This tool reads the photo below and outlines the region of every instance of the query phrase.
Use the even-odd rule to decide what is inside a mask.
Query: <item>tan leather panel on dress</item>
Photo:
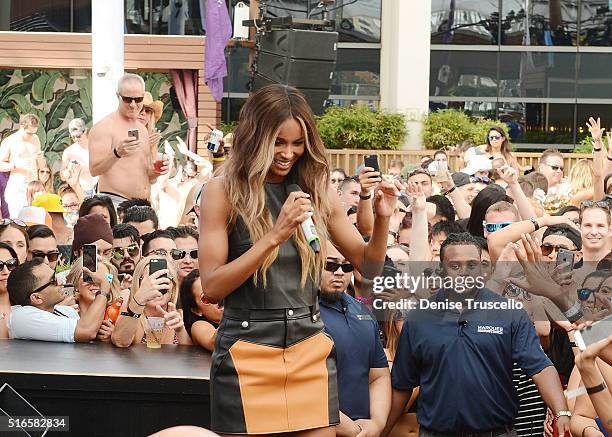
[[[246,427],[248,434],[289,432],[312,428],[329,426],[328,397],[328,376],[326,361],[334,343],[321,333],[285,349],[251,343],[239,340],[229,349],[238,377]]]

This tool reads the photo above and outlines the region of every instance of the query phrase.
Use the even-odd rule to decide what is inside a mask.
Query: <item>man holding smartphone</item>
[[[155,170],[154,165],[155,157],[152,155],[148,140],[148,133],[144,125],[139,123],[137,117],[142,109],[145,89],[145,83],[140,76],[133,74],[126,74],[119,80],[117,91],[118,109],[104,118],[93,126],[89,134],[90,152],[89,168],[92,176],[99,176],[98,191],[111,197],[116,208],[122,201],[130,199],[150,199],[151,184],[155,182],[158,176],[168,173],[168,161],[164,160],[159,171]]]

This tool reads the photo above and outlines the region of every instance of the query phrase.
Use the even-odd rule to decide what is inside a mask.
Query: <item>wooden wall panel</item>
[[[206,155],[205,134],[209,130],[202,124],[206,122],[217,126],[221,118],[220,105],[215,102],[203,79],[204,57],[204,37],[194,36],[125,35],[124,67],[126,71],[140,70],[155,71],[167,71],[171,69],[189,69],[198,70],[198,152]],[[69,33],[0,32],[0,68],[10,68],[91,69],[91,34]]]

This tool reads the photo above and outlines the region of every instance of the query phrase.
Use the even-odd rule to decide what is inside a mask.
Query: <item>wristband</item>
[[[389,230],[388,233],[388,235],[392,236],[395,239],[399,238],[398,237],[398,233],[391,230]]]
[[[602,391],[606,389],[608,387],[607,386],[604,381],[602,383],[596,386],[592,387],[587,387],[586,390],[587,394],[594,394]]]
[[[211,159],[215,162],[221,162],[225,161],[225,156],[221,156],[223,157],[214,157]]]
[[[113,152],[115,156],[119,159],[121,158],[121,155],[119,155],[116,149],[117,148],[113,148]]]
[[[583,314],[581,310],[581,305],[579,300],[577,300],[572,307],[567,310],[568,311],[563,312],[564,315],[568,320],[569,321],[573,323],[578,320],[580,320],[583,316]]]
[[[129,304],[127,310],[120,313],[120,315],[137,319],[141,317],[142,314],[136,313],[129,309]]]
[[[447,196],[448,195],[454,191],[455,191],[456,187],[456,185],[455,185],[449,189],[441,194],[444,196]]]
[[[371,191],[368,195],[364,196],[363,197],[360,193],[359,198],[362,200],[369,200],[372,196]]]
[[[533,218],[529,220],[533,223],[535,230],[534,228],[534,232],[539,230],[540,226],[537,220],[538,219]]]
[[[607,158],[608,160],[612,161],[612,156],[608,155]]]
[[[146,305],[140,304],[133,296],[132,299],[138,306],[143,307]]]
[[[602,148],[595,148],[594,146],[593,150],[594,152],[598,152],[602,150]]]

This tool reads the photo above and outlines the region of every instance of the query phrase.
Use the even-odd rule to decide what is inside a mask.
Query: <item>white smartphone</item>
[[[607,317],[580,331],[576,331],[574,335],[575,341],[579,349],[583,351],[590,345],[607,338],[612,334],[612,315],[607,316]]]

